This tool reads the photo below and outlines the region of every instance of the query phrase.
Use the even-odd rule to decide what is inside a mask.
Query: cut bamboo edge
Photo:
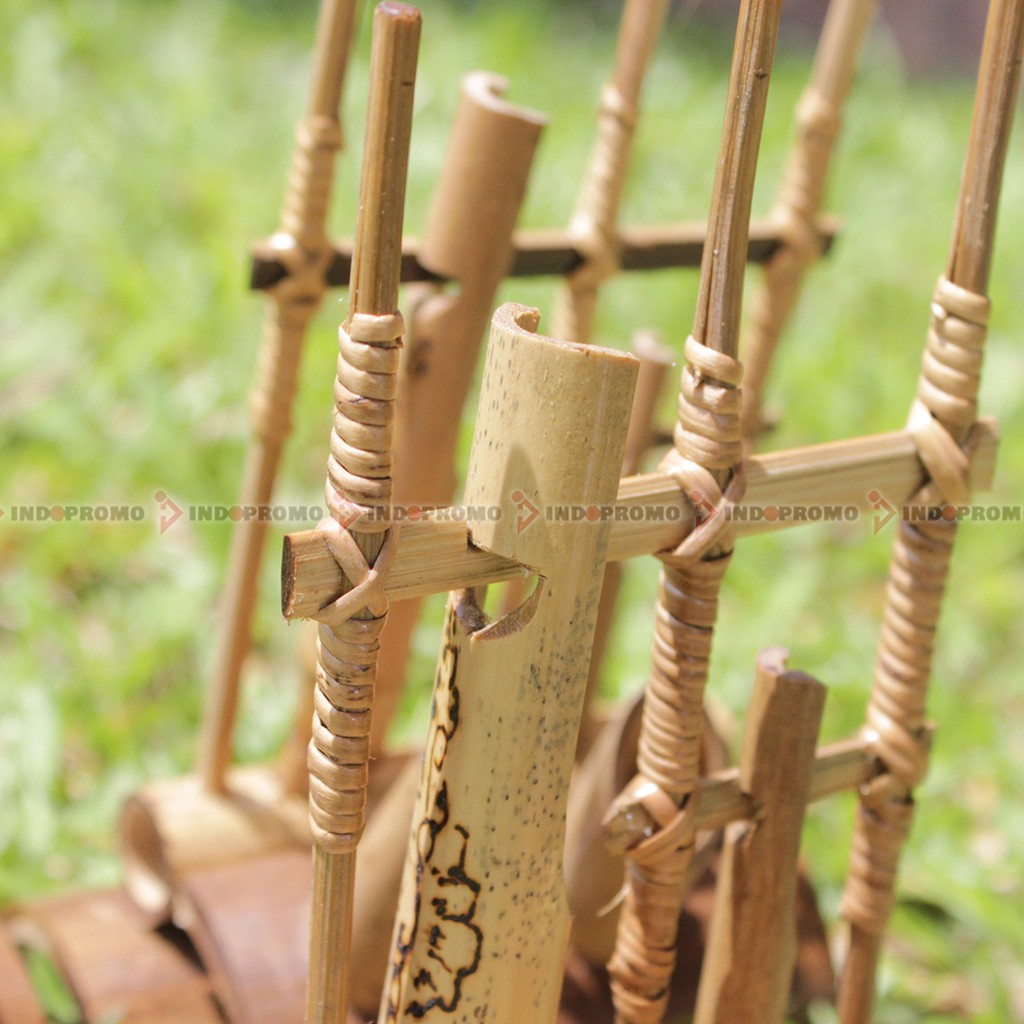
[[[618,233],[615,245],[622,271],[670,269],[700,266],[707,227],[703,222],[689,222],[625,227]],[[512,278],[567,275],[583,265],[586,260],[567,229],[522,229],[513,235],[514,254],[507,276]],[[266,290],[278,284],[290,273],[268,239],[253,244],[250,283],[251,290]],[[759,264],[767,262],[786,244],[778,224],[769,217],[751,221],[747,262]],[[408,236],[402,243],[401,282],[444,282],[450,279],[420,261],[421,242]],[[326,264],[325,282],[328,287],[343,287],[348,284],[352,259],[353,239],[346,238],[332,242],[333,256]],[[841,218],[823,214],[816,222],[824,253],[828,251],[841,227]]]
[[[913,438],[904,430],[752,457],[746,461],[747,495],[732,514],[737,537],[765,533],[819,521],[826,514],[856,508],[859,515],[883,498],[888,506],[876,511],[876,531],[886,517],[893,518],[926,479]],[[452,506],[407,516],[386,584],[387,597],[393,601],[504,581],[526,574],[530,568],[471,545],[465,519],[475,510]],[[672,548],[694,529],[695,507],[670,475],[657,472],[622,479],[615,504],[596,513],[612,519],[607,558],[611,563]],[[282,563],[282,612],[286,620],[308,618],[341,596],[350,586],[327,547],[321,533],[313,529],[285,536]],[[979,420],[977,446],[971,457],[971,487],[976,492],[991,488],[999,431],[993,417]],[[568,513],[584,519],[587,510],[570,508]]]

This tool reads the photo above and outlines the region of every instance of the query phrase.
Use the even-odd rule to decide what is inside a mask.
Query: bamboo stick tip
[[[377,5],[375,16],[417,25],[422,21],[421,12],[415,6],[394,0],[384,0]]]

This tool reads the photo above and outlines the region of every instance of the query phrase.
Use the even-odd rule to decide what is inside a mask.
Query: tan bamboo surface
[[[675,222],[655,225],[631,225],[620,228],[617,239],[619,266],[622,271],[638,271],[700,266],[706,235],[706,224],[698,222]],[[576,247],[567,229],[520,229],[513,234],[513,257],[507,276],[514,278],[541,276],[567,276],[582,264],[586,257]],[[289,272],[268,243],[254,244],[252,255],[251,288],[265,291],[286,278]],[[751,221],[748,260],[756,264],[766,263],[785,244],[777,225],[767,217]],[[401,279],[403,283],[444,281],[444,277],[424,266],[419,257],[419,242],[413,238],[403,240]],[[326,284],[330,287],[343,287],[349,282],[352,254],[352,239],[340,239],[331,243],[333,255],[325,271]],[[838,232],[839,222],[835,217],[822,215],[816,223],[826,252]]]
[[[379,1021],[413,1021],[435,1008],[454,1022],[487,1019],[550,1024],[557,1016],[570,919],[562,880],[566,793],[571,773],[607,544],[608,523],[558,523],[542,515],[524,522],[521,501],[605,503],[615,498],[637,368],[635,358],[623,352],[558,341],[537,335],[538,311],[507,303],[493,317],[466,487],[466,503],[500,508],[502,515],[473,525],[472,543],[529,567],[537,577],[536,588],[517,611],[491,622],[483,612],[480,590],[454,592],[450,600],[433,694],[431,719]]]
[[[622,477],[634,476],[640,469],[643,461],[658,437],[656,422],[657,408],[673,359],[671,351],[659,342],[653,331],[637,331],[633,338],[632,350],[639,360],[638,377],[628,424],[622,470]],[[582,761],[604,724],[604,719],[597,707],[604,657],[614,624],[617,601],[622,579],[622,568],[617,562],[609,562],[605,568],[580,729],[577,741],[576,761]]]
[[[16,944],[40,951],[52,961],[79,1007],[83,1024],[97,1024],[113,1020],[137,1024],[224,1024],[212,995],[208,979],[177,936],[153,931],[137,912],[126,895],[118,890],[99,890],[37,903],[16,911],[7,927]],[[31,1018],[16,1018],[11,1024],[30,1024]]]
[[[324,271],[333,254],[325,233],[335,156],[343,142],[338,110],[355,24],[356,0],[323,0],[318,21],[312,80],[305,115],[297,124],[295,145],[279,227],[269,243],[277,257],[290,273],[270,291],[259,363],[259,378],[252,396],[252,436],[246,460],[239,504],[262,507],[270,503],[283,447],[291,428],[290,414],[296,388],[298,365],[305,334],[326,290]],[[259,571],[268,522],[257,517],[240,521],[234,527],[213,670],[208,683],[199,754],[199,772],[209,790],[223,791],[231,753],[241,671],[250,647],[250,627],[257,596]]]
[[[394,429],[394,498],[396,505],[427,507],[450,504],[456,489],[455,455],[464,408],[498,289],[513,256],[512,235],[524,197],[531,165],[546,119],[539,113],[503,100],[508,84],[502,77],[478,71],[465,77],[446,155],[428,214],[419,256],[424,266],[458,286],[446,292],[440,284],[420,284],[418,293],[407,292],[408,328],[400,365]],[[409,601],[392,610],[382,636],[371,742],[371,757],[383,756],[388,727],[398,704],[406,673],[413,633],[420,617],[420,602]]]
[[[726,511],[742,490],[743,472],[733,472],[743,458],[739,427],[741,366],[736,357],[752,192],[781,5],[780,0],[745,0],[741,7],[694,326],[687,343],[674,450],[664,464],[687,493],[700,492],[718,514],[708,519],[678,549],[663,555],[651,673],[646,692],[638,758],[638,775],[622,799],[647,809],[658,821],[654,834],[630,850],[615,954],[609,964],[619,1024],[655,1024],[663,1018],[675,956],[678,917],[683,897],[682,884],[694,851],[693,813],[687,802],[697,785],[703,698],[719,589],[733,548]]]
[[[18,950],[11,940],[5,928],[0,925],[0,1024],[46,1024],[45,1015],[35,995],[33,987]]]
[[[797,136],[783,174],[771,217],[778,224],[784,244],[764,266],[764,279],[750,300],[748,325],[740,346],[744,364],[743,405],[740,424],[744,437],[752,440],[763,428],[763,398],[766,380],[779,339],[795,308],[806,274],[822,255],[823,243],[817,225],[824,199],[829,169],[842,127],[842,112],[852,84],[859,56],[878,0],[831,0],[823,27],[810,80],[796,109]]]
[[[923,477],[916,444],[908,431],[897,431],[754,456],[745,460],[746,492],[730,516],[736,536],[748,536],[812,523],[810,510],[834,507],[871,511],[870,492],[876,489],[902,505],[919,490]],[[392,601],[521,577],[524,569],[512,560],[468,546],[468,529],[459,508],[436,511],[403,526],[402,544],[396,553],[384,588]],[[678,481],[666,472],[655,472],[624,479],[609,513],[612,523],[607,559],[617,561],[680,546],[694,531],[695,515],[691,500],[680,492]],[[351,587],[318,531],[305,531],[285,536],[282,566],[282,612],[287,619],[305,618],[337,599]],[[991,487],[999,432],[992,419],[984,417],[977,426],[977,445],[970,454],[970,477],[973,491]],[[644,509],[666,510],[651,518]]]
[[[326,496],[330,515],[321,525],[339,564],[358,586],[350,594],[315,617],[321,622],[313,735],[310,747],[310,821],[314,842],[307,1024],[338,1024],[345,1019],[349,1000],[346,962],[350,935],[356,847],[363,829],[371,710],[379,635],[387,615],[387,601],[377,581],[386,573],[396,534],[390,527],[391,483],[391,426],[403,321],[397,310],[402,229],[414,85],[421,19],[415,7],[386,1],[375,9],[368,108],[348,317],[339,332],[339,358]]]
[[[617,245],[617,221],[637,121],[641,89],[668,9],[668,0],[625,0],[620,24],[612,76],[601,90],[597,134],[590,154],[579,199],[567,232],[583,257],[583,263],[572,271],[556,298],[551,331],[558,338],[583,343],[590,342],[600,285],[618,272]]]
[[[378,1008],[387,970],[393,929],[412,818],[421,773],[420,758],[410,758],[401,773],[389,789],[376,814],[369,821],[357,854],[357,872],[361,882],[356,890],[353,911],[353,939],[349,957],[350,973],[350,998],[352,1006],[365,1017],[372,1020]]]
[[[876,972],[882,938],[895,898],[895,877],[913,813],[913,792],[927,773],[929,736],[926,719],[926,699],[938,621],[956,529],[955,521],[900,524],[894,547],[865,734],[887,773],[862,790],[850,864],[841,910],[850,923],[849,948],[840,983],[839,1012],[842,1024],[867,1024],[872,1018]],[[989,306],[986,296],[1005,157],[1019,88],[1024,36],[1024,1],[991,0],[974,110],[946,272],[937,284],[931,307],[931,324],[909,425],[930,479],[913,503],[941,506],[966,504],[972,491],[965,467],[976,429],[977,399]]]
[[[797,870],[801,833],[813,772],[818,735],[825,701],[825,686],[803,673],[786,670],[787,651],[771,647],[759,654],[739,762],[739,785],[758,807],[753,820],[734,824],[727,831],[694,1018],[695,1024],[732,1024],[737,1021],[782,1024],[792,984],[797,948],[796,918]]]

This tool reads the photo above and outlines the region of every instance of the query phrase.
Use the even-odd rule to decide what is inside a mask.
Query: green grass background
[[[138,525],[0,524],[0,902],[117,881],[113,828],[121,800],[144,780],[190,769],[229,541],[225,526],[182,523],[159,537],[154,494],[162,489],[178,502],[231,504],[237,493],[263,303],[245,291],[248,242],[274,229],[295,119],[303,107],[315,12],[312,2],[165,0],[7,1],[0,10],[0,171],[4,185],[0,232],[0,504],[141,503],[149,518]],[[1024,744],[1019,598],[1024,589],[1022,523],[967,525],[959,533],[930,701],[939,729],[930,777],[923,786],[882,974],[879,1018],[888,1021],[1024,1021],[1024,895],[1019,852],[1024,842],[1020,757]],[[847,224],[831,258],[812,275],[772,383],[782,422],[768,446],[785,447],[901,427],[913,393],[933,281],[943,268],[973,94],[968,82],[905,80],[885,31],[877,31],[851,104],[829,194]],[[463,72],[482,66],[511,78],[510,97],[551,115],[522,221],[534,227],[566,223],[591,142],[595,96],[611,62],[616,12],[572,5],[448,3],[426,2],[409,191],[408,231],[420,230]],[[866,523],[813,527],[743,542],[727,578],[710,690],[740,719],[757,650],[771,642],[789,645],[792,662],[830,685],[824,738],[847,736],[863,719],[891,534],[873,538]],[[702,218],[708,209],[731,44],[676,16],[652,69],[623,216],[631,222]],[[1004,436],[993,501],[1018,504],[1024,494],[1024,363],[1021,241],[1024,237],[1024,149],[1018,132],[1011,147],[991,291],[994,308],[981,407],[1001,418]],[[270,757],[287,731],[300,674],[295,653],[299,631],[278,619],[275,536],[270,548],[238,742],[243,759]],[[286,501],[320,501],[339,308],[332,297],[308,339],[294,437],[278,492]],[[656,326],[679,352],[694,315],[695,273],[667,272],[621,278],[606,288],[597,331],[602,341],[624,346],[632,326]],[[634,692],[646,675],[656,563],[633,562],[605,684],[612,693]],[[808,73],[808,54],[782,44],[774,76],[754,210],[767,211],[790,138],[791,112]],[[804,850],[828,917],[834,919],[847,853],[853,800],[839,797],[812,809]],[[350,145],[338,172],[332,226],[339,235],[352,228],[369,44],[365,17],[344,103]],[[418,735],[437,638],[428,627],[417,640],[416,687],[398,727],[403,736]],[[509,284],[501,296],[550,308],[553,285],[532,281]]]

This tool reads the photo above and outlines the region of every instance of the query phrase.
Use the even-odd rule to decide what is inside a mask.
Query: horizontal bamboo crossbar
[[[871,492],[880,493],[895,511],[921,487],[924,476],[913,439],[904,430],[756,456],[746,461],[747,494],[734,515],[737,536],[777,530],[813,521],[811,509],[872,508]],[[472,546],[464,521],[448,521],[457,510],[439,509],[404,524],[386,584],[391,601],[514,579],[527,571],[518,563]],[[694,527],[694,509],[671,476],[660,472],[624,478],[619,487],[617,504],[605,512],[613,518],[607,560],[618,561],[675,547]],[[289,534],[285,539],[282,567],[282,612],[287,619],[308,618],[349,588],[318,530]],[[972,457],[972,489],[977,492],[991,487],[998,436],[994,420],[980,420],[978,442]],[[664,510],[662,518],[652,520],[645,509]]]
[[[674,224],[622,228],[619,234],[619,262],[623,271],[668,269],[700,266],[707,226],[700,222],[683,222]],[[535,229],[515,232],[514,238],[515,254],[508,273],[508,277],[556,276],[569,274],[583,263],[584,259],[565,229]],[[272,238],[253,245],[250,287],[254,290],[267,290],[286,278],[288,271],[276,252]],[[778,226],[766,218],[751,222],[748,262],[766,264],[784,243]],[[408,237],[403,243],[401,282],[427,281],[440,282],[447,279],[419,262],[419,241]],[[327,286],[347,287],[351,268],[352,239],[341,239],[333,244],[334,254],[325,271]],[[823,216],[817,221],[823,247],[827,251],[838,232],[839,222],[835,217]]]

